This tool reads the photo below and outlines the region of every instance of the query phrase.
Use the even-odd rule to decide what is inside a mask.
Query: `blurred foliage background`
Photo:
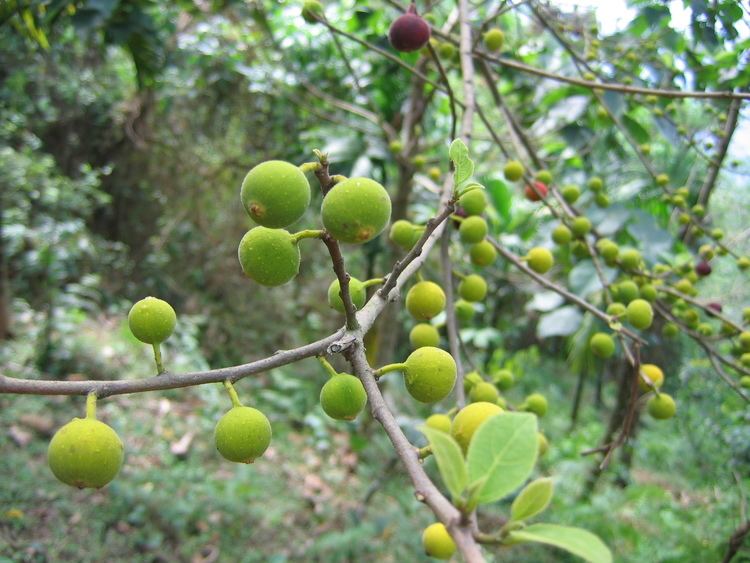
[[[149,294],[168,300],[178,312],[178,331],[164,346],[171,371],[199,370],[246,362],[332,333],[343,320],[324,304],[332,274],[323,245],[306,244],[299,278],[282,288],[266,289],[244,279],[236,259],[237,243],[250,224],[239,202],[239,187],[246,170],[266,159],[310,161],[314,147],[329,152],[337,174],[373,176],[393,191],[395,216],[425,221],[437,206],[427,177],[395,160],[377,126],[346,111],[335,100],[367,106],[400,132],[415,81],[396,64],[349,40],[338,46],[326,28],[304,23],[298,2],[11,1],[0,6],[0,184],[1,240],[0,370],[7,376],[110,379],[145,377],[153,372],[150,350],[133,339],[124,320],[131,303]],[[54,480],[45,463],[47,441],[57,427],[83,411],[83,398],[0,396],[0,561],[420,561],[420,530],[432,517],[417,501],[382,432],[368,415],[353,423],[335,423],[323,414],[316,397],[326,376],[313,359],[241,381],[239,394],[269,414],[275,431],[271,451],[254,465],[238,467],[221,461],[212,444],[212,426],[229,404],[219,385],[107,399],[100,414],[126,441],[126,465],[117,480],[102,491],[72,491]],[[667,422],[641,421],[636,442],[595,483],[590,482],[594,460],[580,454],[600,442],[616,399],[615,366],[593,360],[584,345],[597,324],[500,263],[488,277],[492,290],[473,324],[461,330],[471,361],[486,373],[509,366],[520,381],[507,395],[513,402],[536,390],[546,394],[552,407],[542,426],[552,446],[540,469],[555,476],[558,490],[549,518],[594,530],[612,547],[618,561],[718,561],[739,521],[750,478],[750,411],[714,374],[700,350],[686,338],[665,342],[655,335],[643,358],[667,367],[666,389],[681,405],[677,418]],[[648,260],[685,261],[691,242],[675,242],[669,207],[619,133],[586,90],[504,70],[498,88],[560,182],[584,185],[590,174],[603,177],[613,205],[589,214],[602,233],[642,250]],[[659,87],[726,90],[749,85],[747,15],[740,2],[672,1],[671,8],[690,15],[687,27],[673,26],[668,2],[631,0],[628,21],[608,32],[599,31],[599,60],[622,63],[613,72]],[[604,101],[675,184],[698,190],[707,165],[685,139],[708,153],[726,103],[691,100],[654,102],[609,92]],[[480,127],[471,150],[493,202],[492,230],[515,250],[548,240],[553,221],[501,178],[504,159]],[[736,139],[710,201],[712,223],[726,231],[728,244],[747,254],[750,205],[747,158],[750,130],[742,113]],[[573,75],[573,60],[524,6],[496,19],[507,35],[503,56]],[[388,25],[398,13],[390,2],[329,2],[325,12],[334,25],[386,50]],[[435,96],[417,128],[417,151],[445,172],[451,113],[445,97]],[[701,299],[721,301],[726,314],[739,320],[750,290],[730,260],[701,284]],[[389,270],[397,252],[382,236],[360,249],[347,249],[348,270],[361,280]],[[412,403],[395,378],[387,383],[388,398],[415,443],[422,439],[415,429],[431,409]],[[403,312],[391,311],[387,320],[393,343],[374,335],[373,351],[393,362],[406,356],[408,322]],[[549,20],[567,27],[571,41],[583,53],[579,31],[604,17],[594,11],[563,12],[542,5]],[[557,276],[579,295],[592,295],[594,271],[586,260]],[[497,561],[561,561],[559,552],[526,547],[493,554]],[[449,17],[454,3],[441,2],[430,12],[440,26]],[[319,193],[299,228],[318,227]],[[496,11],[502,2],[477,5],[477,21]],[[450,78],[461,91],[455,61],[446,60]],[[352,80],[347,62],[362,81],[365,99]],[[427,262],[425,276],[438,276],[438,263]],[[491,118],[507,134],[499,111]],[[482,89],[479,102],[490,104],[490,93]]]

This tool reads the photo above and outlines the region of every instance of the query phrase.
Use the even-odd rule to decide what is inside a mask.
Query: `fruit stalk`
[[[338,373],[333,367],[327,360],[326,358],[322,356],[318,356],[317,358],[327,372],[330,376],[330,377],[334,377],[338,375]]]
[[[230,397],[233,407],[239,407],[243,406],[235,389],[231,381],[227,379],[223,383]]]
[[[87,395],[86,404],[86,418],[89,419],[95,420],[96,418],[97,395],[93,391]]]
[[[388,364],[378,369],[374,370],[374,375],[377,380],[381,378],[385,374],[396,371],[405,371],[406,367],[406,363],[391,363],[393,364]]]
[[[320,239],[324,236],[325,232],[324,230],[311,230],[309,229],[307,230],[300,231],[292,235],[292,239],[295,243],[302,239],[311,238],[316,238]]]
[[[372,278],[374,279],[367,280],[362,283],[363,287],[366,288],[384,283],[384,278]]]
[[[159,343],[152,344],[157,371],[159,375],[163,374],[166,371],[163,365],[161,352]]]

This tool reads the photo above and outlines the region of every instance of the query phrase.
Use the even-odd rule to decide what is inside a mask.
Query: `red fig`
[[[721,304],[717,302],[711,302],[707,304],[708,308],[718,313],[721,313],[723,309]]]
[[[525,195],[528,200],[535,202],[539,201],[547,196],[548,190],[547,186],[543,183],[539,181],[535,181],[534,184],[536,191],[528,184],[525,188]]]
[[[430,37],[430,26],[424,19],[417,14],[415,5],[412,3],[405,14],[396,19],[392,24],[389,31],[389,39],[391,44],[397,51],[406,52],[410,52],[418,50],[426,45]]]
[[[695,271],[698,275],[703,277],[707,276],[712,273],[712,268],[710,264],[706,261],[702,261],[695,266]]]

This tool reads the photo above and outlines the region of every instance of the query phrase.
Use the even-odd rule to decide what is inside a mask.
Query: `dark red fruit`
[[[457,207],[454,212],[453,215],[454,215],[458,217],[464,218],[468,217],[468,213],[462,208],[461,207]],[[454,218],[453,220],[453,224],[456,229],[460,228],[461,222],[461,221]]]
[[[700,276],[707,276],[712,273],[712,268],[708,262],[702,261],[695,266],[695,272]]]
[[[390,42],[395,49],[402,52],[410,52],[418,50],[425,46],[430,38],[430,26],[424,19],[417,14],[414,4],[410,4],[407,13],[396,19],[392,24],[389,31],[389,38]]]
[[[711,302],[707,304],[708,308],[718,313],[721,313],[723,309],[721,304],[717,302]]]
[[[529,185],[526,185],[525,190],[525,195],[528,200],[535,202],[539,201],[547,196],[548,190],[547,186],[543,183],[539,181],[535,181],[534,184],[536,191]]]

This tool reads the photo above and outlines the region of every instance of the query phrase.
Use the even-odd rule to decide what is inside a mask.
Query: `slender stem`
[[[307,162],[300,165],[299,166],[300,170],[303,172],[315,172],[319,170],[321,166],[319,162]]]
[[[154,357],[157,369],[157,374],[162,374],[166,371],[163,365],[161,352],[160,347],[160,343],[155,343],[152,345],[153,349]]]
[[[86,404],[86,419],[96,419],[97,395],[93,391],[87,395]]]
[[[366,290],[366,288],[384,283],[384,278],[372,278],[374,279],[367,280],[362,283],[362,285]]]
[[[230,397],[233,407],[239,407],[243,406],[235,389],[233,385],[229,379],[228,379],[223,382],[223,384],[227,391]]]
[[[406,363],[391,363],[393,364],[388,364],[380,368],[373,371],[374,376],[376,380],[381,378],[385,374],[396,371],[402,371],[402,372],[406,370]]]
[[[296,233],[292,235],[292,239],[295,243],[302,239],[311,238],[315,238],[322,239],[325,234],[325,230],[304,230]]]
[[[339,374],[327,360],[324,356],[318,356],[317,358],[329,375],[331,377],[335,377]]]
[[[427,445],[417,450],[417,455],[420,460],[426,459],[428,457],[433,454],[433,453],[432,449],[430,445]]]

